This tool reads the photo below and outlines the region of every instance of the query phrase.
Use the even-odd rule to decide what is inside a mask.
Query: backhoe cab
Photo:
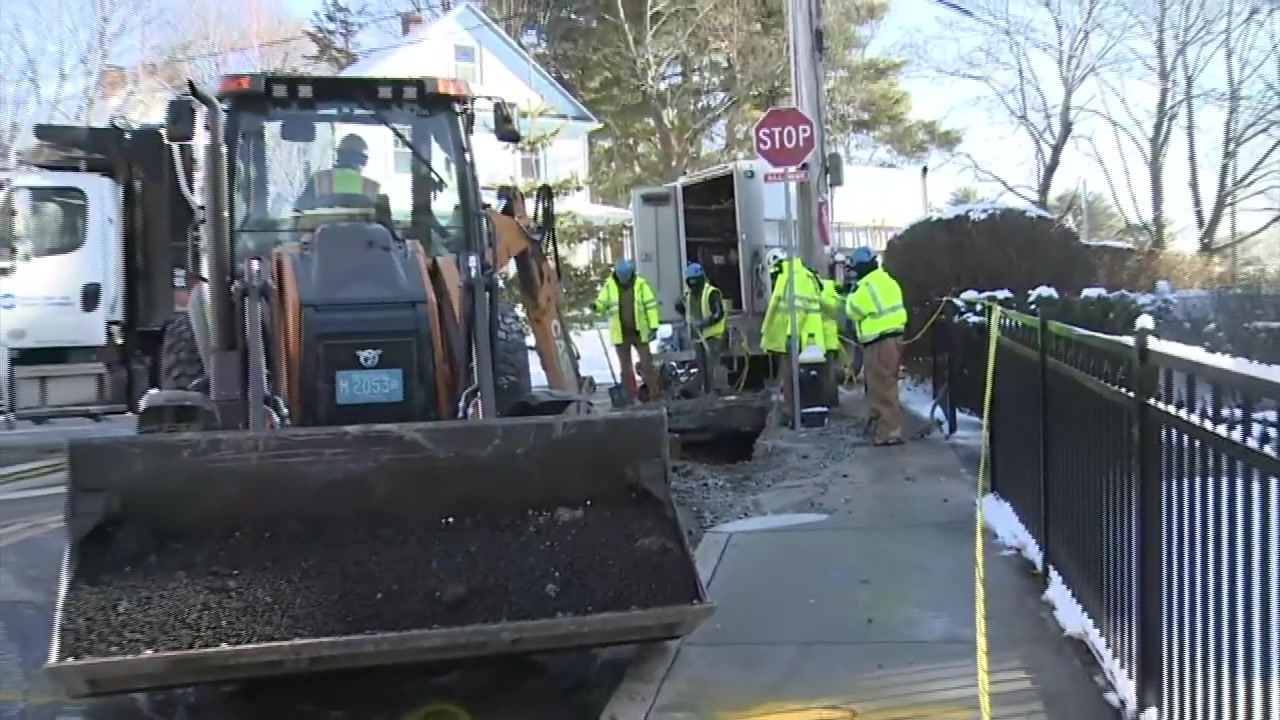
[[[436,78],[398,79],[251,74],[222,77],[215,98],[192,86],[188,95],[171,100],[166,115],[166,136],[171,145],[203,144],[203,190],[191,193],[204,209],[203,228],[190,253],[202,279],[189,310],[203,368],[199,377],[172,378],[163,394],[152,394],[147,405],[154,413],[143,425],[170,426],[177,408],[186,408],[185,418],[219,418],[220,427],[242,427],[264,412],[268,424],[290,411],[296,416],[304,396],[317,389],[302,386],[296,378],[281,377],[281,407],[259,409],[244,381],[265,385],[243,371],[242,294],[260,292],[287,268],[267,266],[275,248],[297,243],[306,248],[344,236],[357,243],[374,241],[384,229],[395,242],[414,241],[428,258],[455,254],[454,268],[473,268],[463,293],[445,287],[453,278],[435,277],[437,296],[457,313],[458,327],[445,329],[463,343],[469,326],[487,327],[487,315],[498,311],[487,302],[479,265],[463,259],[485,257],[488,247],[486,222],[471,159],[477,100],[464,81]],[[512,105],[492,100],[493,133],[507,144],[521,139]],[[277,339],[262,350],[263,356],[307,353],[307,348]],[[478,388],[482,398],[516,395],[520,389],[484,388]],[[195,381],[208,391],[206,400],[182,393]],[[284,333],[299,334],[282,307]],[[434,401],[443,406],[451,388],[438,387]],[[489,411],[490,417],[514,398],[501,397]],[[194,402],[208,403],[207,411],[190,412]],[[351,272],[330,260],[329,271]],[[294,416],[291,424],[318,424]],[[338,283],[325,282],[321,294]],[[481,379],[493,372],[480,370]]]

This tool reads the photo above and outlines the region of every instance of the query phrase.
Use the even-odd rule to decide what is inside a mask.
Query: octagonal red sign
[[[815,129],[812,120],[802,111],[795,107],[773,107],[766,112],[756,124],[753,131],[754,145],[758,156],[776,168],[796,167],[801,164],[813,153],[816,144]]]

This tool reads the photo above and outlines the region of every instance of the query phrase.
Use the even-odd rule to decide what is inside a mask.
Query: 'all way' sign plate
[[[764,173],[764,181],[768,183],[797,182],[807,182],[810,178],[810,174],[807,169],[799,168],[793,169],[775,170]]]

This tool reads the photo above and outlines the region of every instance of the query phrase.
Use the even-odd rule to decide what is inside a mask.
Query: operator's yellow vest
[[[334,168],[313,174],[313,185],[317,196],[322,197],[332,195],[364,195],[376,201],[380,189],[378,183],[365,177],[358,171],[348,168]]]

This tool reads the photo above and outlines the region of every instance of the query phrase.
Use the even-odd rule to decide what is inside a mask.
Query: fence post
[[[1050,375],[1048,349],[1049,333],[1046,319],[1041,309],[1036,308],[1037,326],[1038,383],[1039,391],[1039,506],[1041,525],[1041,536],[1038,540],[1041,548],[1043,579],[1047,589],[1050,577],[1049,569],[1053,564],[1051,558],[1051,521],[1049,492],[1051,487],[1049,452],[1050,436],[1049,379]]]
[[[1146,708],[1159,708],[1162,691],[1163,664],[1162,569],[1163,512],[1159,438],[1150,403],[1156,394],[1158,368],[1150,363],[1149,350],[1150,329],[1140,324],[1134,328],[1133,387],[1135,417],[1132,448],[1137,490],[1139,536],[1137,549],[1139,592],[1137,607],[1139,618],[1138,649],[1138,666],[1134,672],[1139,712]]]
[[[933,392],[935,400],[945,415],[948,436],[954,435],[957,430],[957,422],[954,398],[955,375],[953,358],[955,351],[953,342],[954,334],[948,313],[944,310],[933,326],[931,339],[933,367]]]
[[[956,351],[960,349],[956,347],[956,342],[961,333],[956,332],[955,316],[950,309],[943,311],[942,317],[946,323],[947,373],[947,433],[955,434],[959,421],[956,420],[956,381],[960,376],[956,371]]]

